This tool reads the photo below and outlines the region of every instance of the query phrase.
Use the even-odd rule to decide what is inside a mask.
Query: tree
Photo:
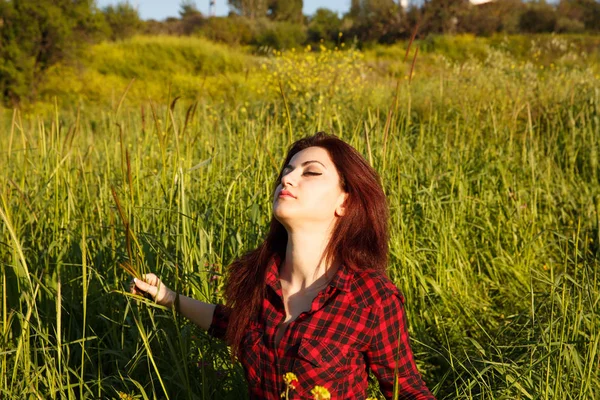
[[[195,2],[192,0],[183,0],[180,5],[180,11],[182,31],[183,34],[189,35],[197,31],[201,28],[205,21],[205,20],[202,14],[198,9]]]
[[[347,17],[352,18],[356,18],[360,15],[362,7],[361,2],[361,0],[351,0],[351,6],[349,11],[346,15]]]
[[[267,14],[268,6],[269,6],[268,1],[270,0],[228,0],[228,4],[234,11],[240,15],[253,19],[263,17]]]
[[[393,0],[358,0],[352,1],[350,10],[346,17],[352,21],[352,26],[349,33],[362,41],[375,41],[383,43],[390,43],[397,40],[406,34],[407,30],[407,22],[403,8]]]
[[[600,2],[596,0],[561,0],[558,6],[557,13],[559,15],[563,18],[583,26],[587,30],[599,32],[600,30]]]
[[[248,44],[252,42],[253,38],[253,33],[250,21],[246,18],[235,15],[225,17],[211,17],[205,20],[198,32],[209,39],[215,41],[223,42],[231,45]]]
[[[286,21],[296,23],[303,23],[303,16],[302,12],[303,4],[303,0],[270,0],[268,3],[268,8],[267,12],[270,17],[275,20],[282,21]]]
[[[228,0],[230,7],[238,14],[253,19],[259,18],[267,16],[273,20],[282,21],[287,21],[297,23],[302,23],[303,17],[302,12],[303,4],[303,0]]]
[[[138,12],[130,3],[126,2],[127,3],[119,3],[116,5],[110,5],[104,8],[103,11],[105,18],[111,30],[111,40],[121,40],[129,37],[140,31],[143,25]]]
[[[554,7],[542,0],[542,1],[531,2],[527,4],[527,8],[520,17],[519,24],[521,31],[526,32],[535,33],[550,32],[554,31],[557,23],[557,15]]]
[[[319,8],[311,18],[310,18],[308,26],[308,39],[313,42],[318,42],[322,39],[329,41],[336,41],[341,28],[341,21],[337,14],[329,9]]]
[[[201,13],[198,9],[194,0],[183,0],[180,4],[180,9],[179,13],[181,17],[181,19],[184,19],[201,15]]]
[[[501,1],[494,1],[479,5],[471,5],[468,11],[459,22],[458,30],[473,33],[477,35],[490,35],[497,32],[517,33],[519,29],[519,19],[525,8],[524,4],[519,0],[503,0]]]
[[[422,8],[423,18],[422,26],[423,30],[430,33],[447,34],[458,33],[461,20],[468,14],[470,4],[469,0],[430,0],[425,2]]]
[[[254,44],[260,47],[268,47],[276,49],[289,49],[301,46],[306,40],[306,33],[304,28],[301,24],[297,24],[285,21],[273,21],[262,19],[259,23],[258,32],[253,41]]]
[[[84,45],[95,40],[108,31],[102,14],[96,8],[94,0],[2,0],[0,4],[0,91],[3,102],[15,105],[24,99],[34,99],[37,86],[46,70],[57,62],[75,58]]]

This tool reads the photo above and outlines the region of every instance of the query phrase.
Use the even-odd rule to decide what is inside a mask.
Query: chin
[[[303,219],[299,213],[297,209],[296,210],[292,207],[288,207],[281,205],[276,205],[273,209],[273,216],[281,223],[285,226],[289,226],[293,224],[293,222],[299,220]]]
[[[277,207],[273,209],[273,215],[279,222],[283,223],[293,217],[292,213],[288,212],[287,212],[280,207]]]

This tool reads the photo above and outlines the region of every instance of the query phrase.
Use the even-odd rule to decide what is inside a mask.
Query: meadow
[[[40,102],[19,109],[1,109],[0,173],[0,279],[2,283],[0,335],[0,398],[77,399],[240,399],[246,392],[241,366],[231,362],[227,347],[167,309],[127,293],[131,273],[156,272],[172,289],[205,301],[220,302],[227,264],[260,241],[269,226],[272,186],[288,145],[297,138],[322,130],[337,135],[354,145],[379,172],[391,208],[390,276],[405,296],[413,351],[422,375],[437,399],[591,399],[600,398],[600,56],[597,36],[551,36],[475,38],[471,36],[435,37],[409,43],[358,50],[341,40],[335,48],[323,45],[285,51],[228,48],[199,38],[143,37],[96,45],[75,65],[57,65],[39,90]],[[370,394],[378,395],[375,381]]]

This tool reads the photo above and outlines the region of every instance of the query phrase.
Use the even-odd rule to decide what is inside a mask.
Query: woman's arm
[[[211,326],[216,305],[200,301],[186,296],[180,295],[179,298],[179,313],[203,329],[208,331]]]
[[[208,330],[213,324],[213,318],[215,311],[216,305],[204,302],[182,295],[178,295],[170,289],[154,274],[147,274],[143,276],[144,280],[134,279],[135,286],[132,288],[132,292],[136,294],[149,293],[158,304],[168,307],[172,307],[179,296],[178,312],[185,317],[203,329]],[[223,313],[218,314],[223,316]]]
[[[410,346],[406,320],[401,295],[398,293],[388,294],[382,299],[380,306],[376,306],[376,324],[370,347],[365,355],[368,365],[379,381],[381,391],[387,399],[393,398],[394,382],[397,381],[398,399],[429,400],[435,400],[423,381],[414,361],[413,355]]]

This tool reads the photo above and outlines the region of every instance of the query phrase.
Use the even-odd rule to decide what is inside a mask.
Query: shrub
[[[572,21],[562,21],[561,26],[568,28],[575,29],[575,31],[580,31],[580,25],[575,22],[579,22],[583,25],[584,29],[597,32],[600,28],[600,2],[593,0],[561,0],[558,6],[558,14],[563,18],[568,19]]]
[[[337,41],[339,33],[341,29],[341,21],[337,14],[329,9],[319,8],[316,12],[310,19],[308,26],[308,40],[315,43],[320,41],[322,39],[326,41]]]
[[[380,2],[365,2],[353,5],[348,16],[348,20],[351,21],[351,26],[347,30],[349,35],[363,42],[370,43],[376,42],[389,44],[394,42],[401,38],[408,36],[408,19],[403,8],[393,1],[387,0]]]
[[[464,34],[455,36],[443,35],[430,35],[420,43],[424,52],[435,53],[443,56],[450,60],[458,62],[463,62],[470,59],[484,60],[489,55],[489,47],[485,38],[478,38],[471,34]]]
[[[519,0],[504,0],[500,1],[495,1],[475,6],[470,7],[468,12],[464,15],[459,24],[459,30],[462,32],[469,32],[483,36],[489,36],[495,33],[500,32],[513,33],[518,32],[519,19],[524,9],[523,3]]]
[[[211,40],[226,43],[231,45],[248,44],[252,42],[253,38],[253,33],[252,28],[249,22],[246,18],[237,16],[232,16],[228,17],[211,17],[203,24],[198,32],[201,35]]]
[[[103,11],[105,18],[111,30],[111,40],[121,40],[132,36],[140,31],[143,25],[143,24],[136,9],[130,3],[120,3],[116,5],[110,5],[104,8]]]
[[[259,30],[253,42],[259,47],[268,47],[276,49],[289,49],[301,46],[307,39],[306,31],[302,25],[286,22],[276,22],[263,20],[258,26]]]
[[[557,16],[554,8],[550,5],[544,2],[529,3],[527,8],[521,16],[519,22],[520,29],[524,32],[536,33],[551,32],[555,29],[557,21]]]
[[[564,17],[561,17],[557,19],[556,27],[556,31],[560,33],[582,33],[585,29],[585,24],[578,20]]]

